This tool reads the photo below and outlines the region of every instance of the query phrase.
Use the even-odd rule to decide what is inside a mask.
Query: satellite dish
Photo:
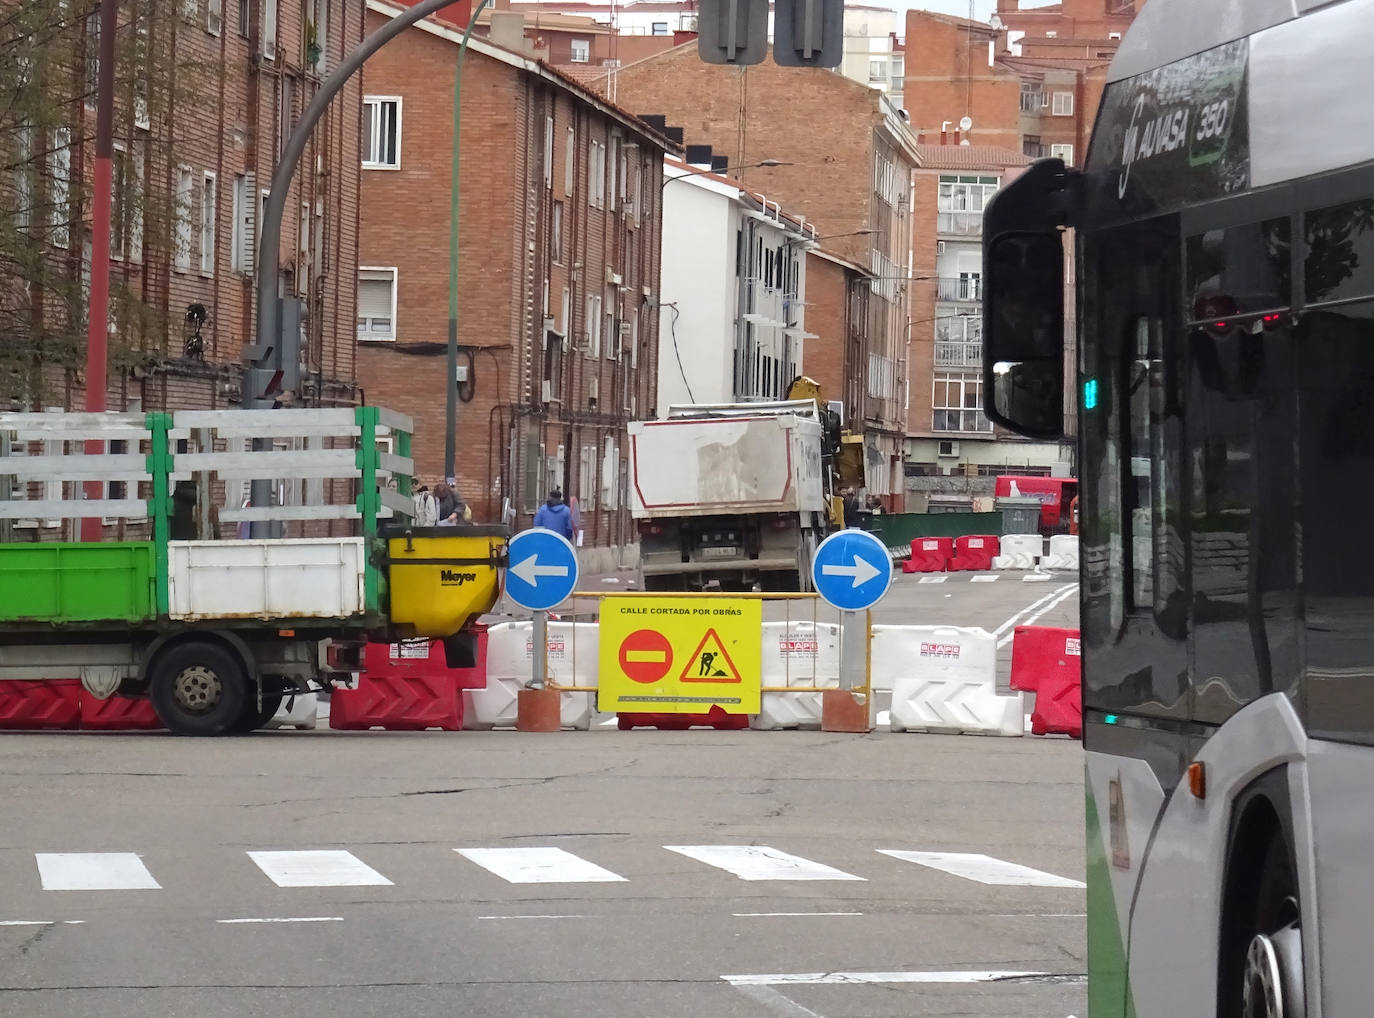
[[[962,131],[967,131],[971,129],[973,125],[973,121],[972,118],[966,115],[959,120],[959,126]]]

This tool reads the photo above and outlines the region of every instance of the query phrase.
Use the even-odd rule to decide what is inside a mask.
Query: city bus
[[[1374,968],[1364,936],[1374,928],[1374,711],[1374,533],[1362,525],[1374,502],[1374,67],[1368,43],[1374,0],[1147,0],[1113,60],[1083,169],[1038,160],[988,204],[984,226],[984,377],[988,417],[1026,435],[1052,440],[1076,420],[1080,470],[1081,611],[1086,802],[1089,1018],[1342,1018],[1374,1012]]]

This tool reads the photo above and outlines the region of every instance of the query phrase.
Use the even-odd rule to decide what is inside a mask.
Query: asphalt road
[[[0,1015],[27,1018],[474,1016],[641,1018],[1083,1015],[1086,997],[1082,835],[1081,750],[1070,740],[799,732],[623,732],[600,727],[561,734],[274,732],[210,743],[161,735],[13,734],[0,736],[0,959]],[[1050,606],[1042,624],[1073,624],[1070,579],[1024,582],[1008,574],[995,583],[920,584],[904,577],[882,608],[896,619],[997,627]]]

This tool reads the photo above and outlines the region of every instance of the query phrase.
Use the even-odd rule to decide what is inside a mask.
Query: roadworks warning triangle
[[[706,632],[697,648],[687,659],[687,664],[679,678],[680,683],[742,683],[742,678],[714,627]]]

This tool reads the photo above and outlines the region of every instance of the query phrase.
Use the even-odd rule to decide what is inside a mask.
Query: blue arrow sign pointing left
[[[516,604],[533,611],[543,611],[555,607],[571,595],[578,581],[578,565],[574,547],[565,537],[550,530],[540,528],[524,531],[512,538],[508,545],[508,565],[506,579],[506,593]]]

